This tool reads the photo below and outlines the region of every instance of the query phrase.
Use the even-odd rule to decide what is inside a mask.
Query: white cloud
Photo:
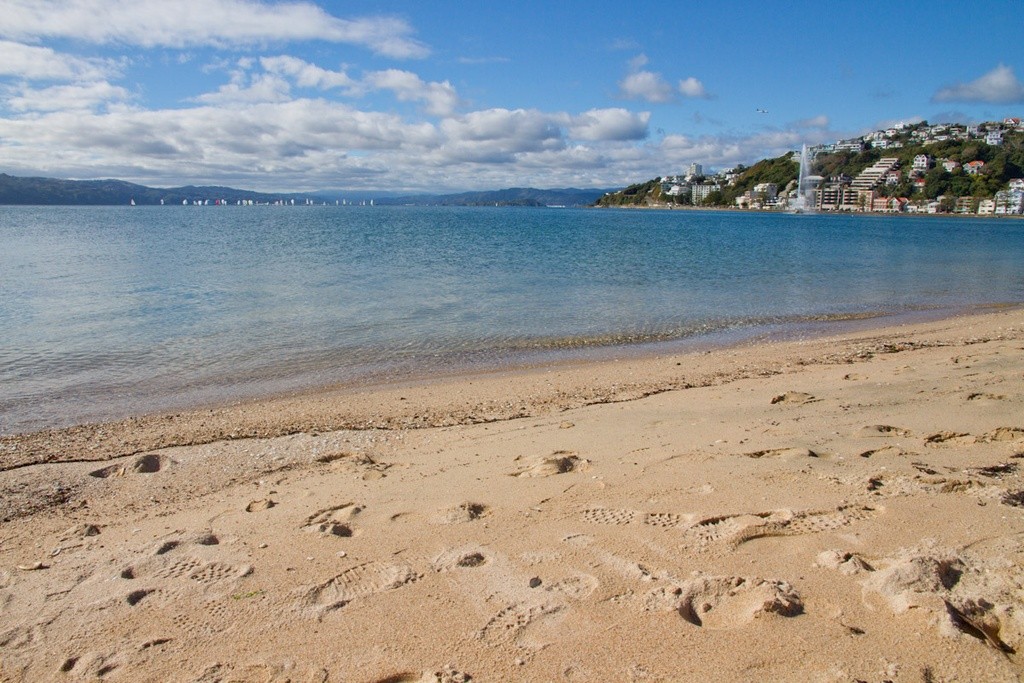
[[[665,103],[675,101],[679,95],[690,98],[710,99],[710,95],[701,81],[693,76],[680,80],[675,88],[660,74],[643,69],[649,61],[646,55],[640,54],[628,61],[630,73],[618,84],[620,97],[633,100],[642,100],[653,103]]]
[[[1018,80],[1010,67],[1000,64],[991,71],[975,80],[968,83],[958,83],[943,88],[936,92],[932,99],[935,102],[979,102],[1000,104],[1017,103],[1024,102],[1024,85]]]
[[[558,149],[564,147],[564,137],[559,124],[565,120],[566,116],[552,115],[540,111],[519,109],[512,110],[498,108],[472,112],[460,117],[443,120],[439,126],[444,138],[444,145],[436,152],[447,161],[470,161],[478,163],[511,163],[521,153]]]
[[[292,77],[299,87],[326,89],[352,87],[356,83],[345,72],[327,70],[293,56],[282,55],[273,57],[264,57],[259,60],[263,69],[270,73]]]
[[[62,85],[39,89],[23,87],[7,98],[7,105],[12,111],[25,112],[63,111],[91,109],[97,106],[127,100],[130,96],[126,89],[106,82],[95,82],[82,85]]]
[[[663,103],[672,101],[675,94],[671,85],[662,78],[660,74],[647,71],[638,71],[628,75],[619,83],[620,95],[627,99],[638,99],[653,103]]]
[[[653,140],[645,137],[651,114],[612,108],[573,113],[518,109],[489,109],[448,117],[436,123],[404,119],[396,114],[361,111],[347,104],[320,99],[246,102],[239,98],[227,105],[205,105],[148,111],[110,104],[105,110],[34,112],[18,117],[0,117],[0,152],[5,172],[21,175],[51,175],[82,178],[117,177],[153,185],[220,184],[264,190],[339,187],[417,191],[481,189],[529,185],[541,187],[615,187],[682,170],[694,160],[716,169],[783,153],[805,142],[842,137],[823,128],[768,130],[746,137],[726,137],[669,135]],[[261,71],[257,76],[279,78]]]
[[[224,46],[261,44],[274,41],[317,40],[362,45],[381,55],[399,58],[421,58],[430,52],[425,45],[411,37],[412,29],[406,21],[393,17],[371,17],[344,19],[333,16],[309,2],[264,2],[255,0],[63,0],[6,0],[0,19],[0,36],[22,41],[32,41],[44,38],[67,38],[102,44],[118,43],[146,47],[184,47],[205,45]]]
[[[695,98],[707,99],[709,96],[702,82],[693,76],[679,81],[678,88],[679,92],[686,97]]]
[[[327,70],[293,56],[280,55],[255,59],[241,58],[234,65],[220,64],[216,68],[229,68],[232,82],[219,88],[216,92],[200,95],[193,100],[208,104],[235,102],[281,102],[291,99],[291,83],[300,87],[324,90],[340,89],[345,96],[359,97],[371,92],[390,91],[399,102],[421,102],[426,113],[441,117],[452,116],[461,103],[454,87],[448,82],[426,82],[412,72],[395,69],[369,72],[357,80],[343,71]],[[263,69],[264,73],[256,72],[257,66]]]
[[[596,141],[627,141],[644,139],[648,134],[650,112],[633,113],[621,108],[610,108],[608,109],[592,109],[573,118],[568,127],[569,136],[575,140]]]
[[[12,76],[32,80],[51,80],[60,81],[83,80],[89,81],[103,79],[118,72],[121,65],[110,60],[84,59],[61,53],[49,48],[32,46],[10,41],[0,40],[0,76]]]
[[[217,91],[197,96],[194,101],[206,104],[229,104],[246,103],[285,102],[291,99],[289,82],[273,74],[255,74],[247,83],[245,78],[234,78],[231,82],[220,87]]]
[[[367,73],[363,81],[365,87],[377,90],[387,90],[392,92],[399,101],[407,101],[424,102],[426,113],[438,116],[448,116],[453,114],[460,103],[454,87],[447,81],[441,82],[425,82],[414,73],[395,69]]]

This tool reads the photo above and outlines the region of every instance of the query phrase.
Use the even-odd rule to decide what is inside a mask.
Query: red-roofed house
[[[980,173],[985,164],[983,161],[977,160],[964,164],[964,171],[969,175],[976,175]]]

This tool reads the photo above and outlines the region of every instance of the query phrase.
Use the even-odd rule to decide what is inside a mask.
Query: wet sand
[[[1024,310],[1007,310],[801,341],[760,343],[713,351],[563,365],[315,394],[0,439],[0,680],[245,681],[762,681],[1012,681],[1024,674],[1016,653],[1024,644]]]

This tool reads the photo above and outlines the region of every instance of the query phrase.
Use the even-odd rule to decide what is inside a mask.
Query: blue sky
[[[120,178],[151,185],[222,184],[271,191],[330,189],[426,192],[513,187],[615,187],[685,170],[692,161],[718,169],[873,130],[898,121],[981,121],[1024,115],[1024,49],[1021,0],[862,2],[717,3],[481,2],[198,0],[5,0],[0,17],[0,173],[78,178]]]

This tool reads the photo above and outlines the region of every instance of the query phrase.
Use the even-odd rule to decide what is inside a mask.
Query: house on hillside
[[[947,159],[942,162],[942,167],[947,173],[951,173],[960,167],[960,163],[956,161]]]
[[[1001,146],[1003,143],[1003,135],[1002,131],[995,130],[997,131],[991,131],[986,134],[985,140],[986,144],[993,146]]]
[[[838,152],[847,151],[857,153],[863,152],[865,147],[864,143],[861,139],[857,138],[858,139],[843,140],[835,144],[834,151]]]
[[[978,175],[986,163],[980,160],[975,160],[963,165],[964,172],[970,175]]]
[[[932,165],[933,161],[931,157],[925,154],[917,154],[914,158],[912,167],[913,171],[923,173],[927,172]]]

